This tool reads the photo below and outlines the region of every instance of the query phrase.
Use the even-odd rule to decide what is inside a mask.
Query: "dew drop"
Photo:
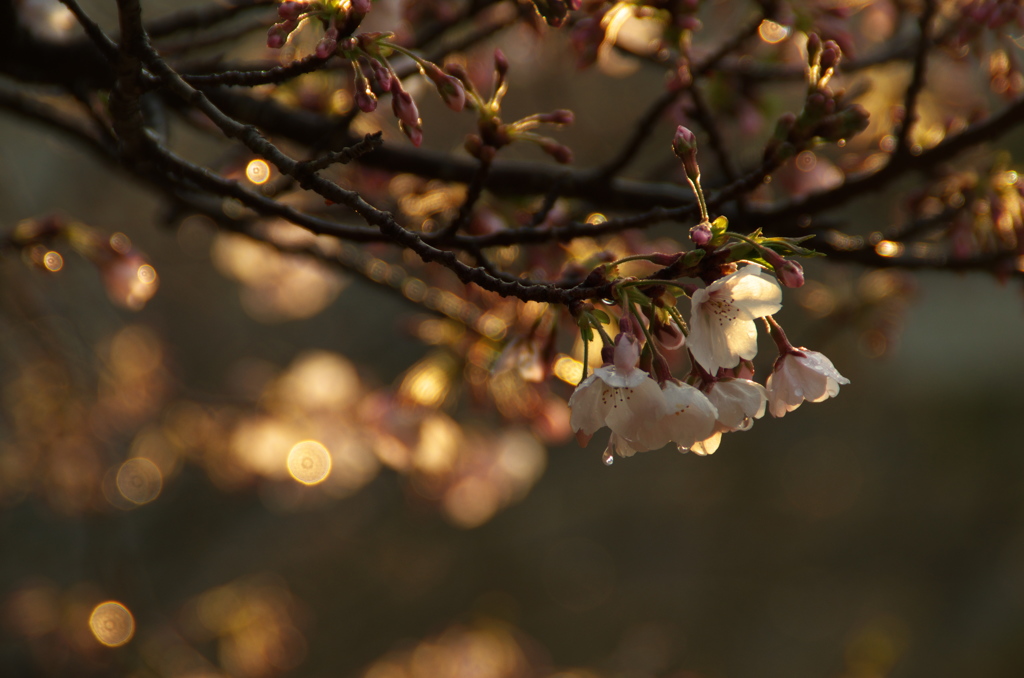
[[[602,455],[602,459],[603,463],[607,466],[611,466],[614,462],[614,454],[610,451],[606,450]]]
[[[752,419],[748,416],[744,416],[744,417],[741,423],[741,429],[746,430],[752,426]]]

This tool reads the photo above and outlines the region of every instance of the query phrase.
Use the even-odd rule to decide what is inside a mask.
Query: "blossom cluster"
[[[600,429],[607,426],[612,432],[602,459],[611,465],[615,454],[623,457],[673,444],[681,451],[706,455],[717,451],[723,433],[747,430],[768,411],[777,418],[799,407],[804,401],[819,402],[836,395],[840,385],[849,383],[822,353],[792,346],[772,315],[781,310],[782,286],[778,283],[792,273],[792,266],[777,265],[776,280],[759,264],[749,263],[701,288],[692,290],[689,327],[677,312],[669,314],[672,332],[660,327],[650,330],[658,321],[658,313],[637,311],[625,288],[619,293],[625,301],[618,334],[605,350],[605,364],[581,381],[570,398],[571,426],[582,446]],[[764,319],[780,353],[764,386],[753,381],[758,319]],[[691,372],[682,380],[673,377],[658,347],[662,350],[685,347],[691,360]]]

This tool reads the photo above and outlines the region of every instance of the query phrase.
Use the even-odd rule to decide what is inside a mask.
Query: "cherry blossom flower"
[[[765,413],[767,401],[766,389],[762,385],[746,379],[734,378],[725,378],[714,381],[706,390],[708,398],[718,411],[715,432],[743,431],[747,430],[753,425],[753,419],[761,418]]]
[[[775,313],[781,308],[781,288],[775,280],[760,275],[761,268],[753,263],[736,272],[726,276],[695,292],[691,300],[690,334],[686,342],[695,360],[713,376],[720,367],[733,368],[742,359],[751,359],[756,355],[757,347],[755,319]]]
[[[837,395],[841,384],[851,383],[837,371],[830,360],[823,354],[800,347],[791,349],[783,353],[776,361],[772,372],[767,381],[767,394],[770,412],[774,417],[780,417],[800,406],[804,400],[811,402],[819,402]]]
[[[615,434],[629,443],[636,441],[642,431],[666,412],[662,391],[648,373],[636,366],[639,358],[639,346],[635,336],[623,333],[617,338],[612,363],[598,368],[577,387],[569,400],[571,428],[575,431],[580,445],[586,445],[597,430],[606,426]],[[628,449],[637,449],[634,444]]]
[[[699,456],[705,456],[713,454],[719,448],[722,436],[722,432],[717,432],[703,441],[699,441],[692,446],[687,450],[681,448],[680,451],[683,452],[689,451]]]
[[[638,451],[658,449],[669,443],[674,443],[680,451],[687,451],[696,444],[712,436],[718,414],[716,408],[700,390],[688,384],[672,380],[668,380],[660,384],[665,406],[663,412],[646,426],[636,432],[636,437],[629,440]]]

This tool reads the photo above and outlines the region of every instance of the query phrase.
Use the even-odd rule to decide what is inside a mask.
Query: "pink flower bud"
[[[694,244],[699,247],[705,247],[710,243],[713,237],[713,234],[709,223],[706,221],[691,228],[689,232],[689,237]]]
[[[371,0],[350,0],[350,6],[353,12],[363,15],[368,14],[372,7]]]
[[[822,71],[838,66],[841,56],[841,50],[838,44],[833,39],[825,42],[822,49],[820,62]]]
[[[338,30],[332,26],[325,33],[323,37],[317,45],[315,52],[317,57],[321,59],[325,59],[333,55],[337,47]]]
[[[435,85],[442,98],[448,107],[457,112],[463,110],[466,100],[465,88],[460,80],[445,73],[434,64],[427,62],[420,64],[427,76]]]
[[[560,109],[547,114],[545,121],[553,124],[564,125],[568,125],[574,123],[574,113],[570,110],[564,109]]]
[[[398,120],[408,126],[417,127],[421,124],[417,106],[409,93],[403,89],[400,82],[397,78],[393,78],[391,88],[393,113]]]
[[[414,146],[418,147],[421,145],[423,137],[422,127],[418,123],[415,125],[406,124],[400,121],[400,127]]]
[[[804,283],[804,276],[802,266],[797,262],[792,260],[786,259],[776,252],[767,248],[762,251],[762,255],[766,262],[771,265],[780,284],[785,287],[792,288],[802,287]]]
[[[683,126],[678,126],[672,143],[673,151],[683,163],[684,169],[688,177],[695,179],[700,176],[700,171],[696,160],[697,152],[697,147],[696,138],[692,131]]]
[[[291,20],[297,19],[305,8],[306,8],[305,3],[294,1],[287,1],[278,6],[278,14],[282,19]]]
[[[573,155],[572,150],[550,138],[542,138],[538,143],[543,151],[552,157],[560,164],[570,164],[573,160]]]
[[[795,288],[803,286],[805,281],[802,266],[799,262],[788,260],[780,267],[775,268],[776,275],[781,285],[788,288]]]
[[[494,54],[495,69],[499,76],[499,77],[503,78],[506,74],[509,68],[509,63],[507,58],[501,50],[496,48]]]
[[[613,363],[617,369],[623,372],[628,372],[635,368],[639,360],[640,354],[640,346],[636,336],[631,333],[621,333],[616,337],[613,353]]]
[[[267,46],[272,49],[280,48],[285,42],[290,33],[298,26],[297,20],[286,20],[275,24],[268,29]]]
[[[377,99],[373,92],[367,88],[365,89],[356,89],[354,99],[357,106],[361,111],[368,113],[373,112],[377,106]]]

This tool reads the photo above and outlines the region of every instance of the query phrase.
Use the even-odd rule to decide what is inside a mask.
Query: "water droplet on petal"
[[[677,446],[677,450],[681,453],[687,453],[691,450],[689,448],[680,444],[678,445]]]
[[[614,462],[614,456],[612,452],[607,450],[602,454],[602,459],[603,463],[607,466],[611,466]]]
[[[745,430],[749,429],[752,425],[752,419],[748,416],[744,416],[744,417],[741,423],[741,430]]]

